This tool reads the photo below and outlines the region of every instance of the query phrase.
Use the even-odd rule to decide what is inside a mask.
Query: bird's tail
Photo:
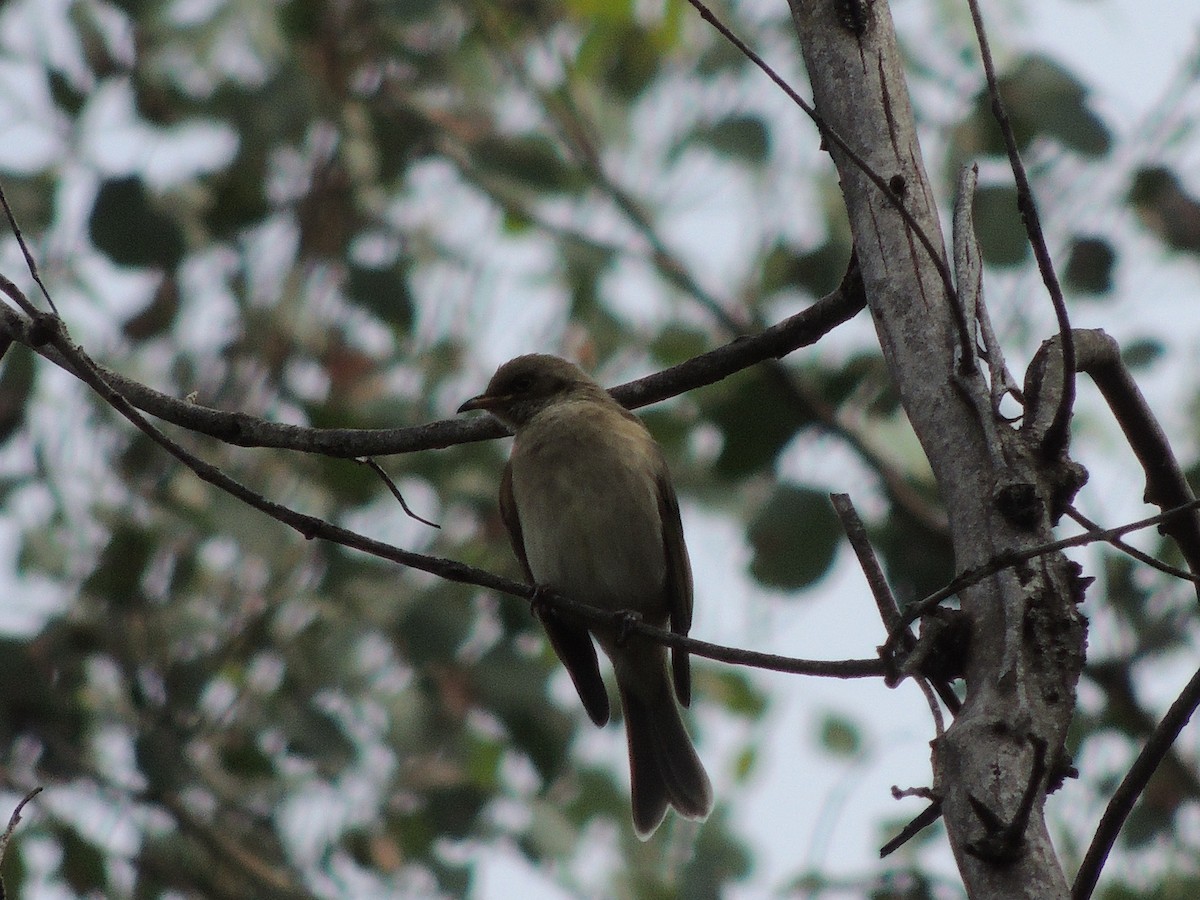
[[[661,683],[651,686],[641,679],[635,687],[627,687],[618,676],[618,687],[625,720],[630,761],[633,820],[638,836],[647,839],[663,820],[667,807],[672,806],[684,817],[697,820],[705,819],[712,809],[713,799],[710,781],[694,748],[667,680],[664,666]]]

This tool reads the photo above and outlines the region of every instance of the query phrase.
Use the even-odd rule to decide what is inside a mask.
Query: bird
[[[500,484],[500,511],[514,551],[528,583],[613,615],[611,624],[587,624],[548,603],[533,604],[552,647],[567,670],[589,717],[600,727],[610,720],[609,696],[601,676],[593,636],[612,663],[626,730],[634,827],[639,839],[649,839],[671,807],[688,820],[705,820],[714,805],[711,784],[684,723],[680,707],[691,704],[690,663],[686,649],[673,647],[670,667],[665,646],[622,625],[621,613],[685,636],[691,628],[693,609],[693,583],[677,498],[662,450],[642,423],[578,366],[551,354],[527,354],[500,365],[483,393],[464,402],[458,411],[485,410],[514,431],[514,444]]]

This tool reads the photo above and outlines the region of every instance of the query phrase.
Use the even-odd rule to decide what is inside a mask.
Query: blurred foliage
[[[763,111],[763,81],[680,0],[403,1],[221,0],[197,4],[75,0],[38,19],[39,0],[0,6],[0,42],[26,79],[9,90],[51,150],[4,169],[4,188],[21,226],[48,255],[47,280],[82,342],[122,371],[168,393],[277,420],[323,427],[391,428],[444,418],[487,375],[475,361],[492,317],[471,298],[532,290],[550,307],[559,341],[608,376],[677,363],[735,335],[698,286],[697,264],[654,229],[689,166],[701,166],[701,188],[748,183],[755,225],[766,229],[786,197],[797,131]],[[563,676],[523,603],[435,580],[301,537],[211,489],[17,348],[0,367],[0,498],[15,544],[12,583],[43,602],[34,624],[0,635],[0,771],[13,798],[35,783],[51,788],[19,828],[3,862],[8,897],[50,889],[79,896],[254,898],[466,895],[477,886],[479,848],[511,852],[570,891],[598,896],[716,898],[754,874],[755,853],[738,832],[727,795],[702,828],[671,822],[644,846],[633,837],[619,766],[586,766],[571,745],[586,724],[580,709],[548,699]],[[818,436],[927,495],[926,473],[889,443],[871,456],[854,432],[904,426],[876,349],[749,370],[645,416],[669,454],[686,502],[705,504],[743,522],[751,576],[795,597],[831,571],[842,539],[822,475],[794,471],[788,450]],[[238,449],[184,438],[216,466],[278,501],[416,549],[515,574],[494,501],[503,447],[477,444],[387,462],[411,502],[445,527],[436,534],[403,518],[380,481],[352,461]],[[838,284],[851,248],[831,175],[820,176],[815,234],[761,234],[721,292],[767,322]],[[1139,740],[1153,721],[1139,705],[1132,665],[1180,651],[1184,628],[1116,558],[1106,578],[1110,604],[1139,649],[1091,668],[1104,703],[1081,716],[1076,743],[1104,734]],[[1019,56],[1002,80],[1023,150],[1047,141],[1084,160],[1103,159],[1113,140],[1076,77],[1045,56]],[[697,704],[704,721],[732,722],[728,769],[713,771],[718,786],[753,779],[770,696],[752,675],[697,662]],[[880,488],[870,533],[902,602],[940,587],[954,570],[948,543]],[[1166,163],[1136,172],[1127,199],[1150,235],[1177,252],[1200,248],[1192,191]],[[1010,186],[989,183],[975,199],[984,256],[993,267],[1026,265],[1029,255]],[[1137,841],[1187,840],[1170,829],[1179,809],[1196,801],[1194,761],[1178,756],[1136,825]],[[1075,292],[1109,293],[1123,252],[1107,233],[1074,235],[1065,280]],[[982,92],[945,130],[949,162],[1003,153]],[[862,897],[945,896],[916,864],[873,872],[855,883]],[[794,46],[786,3],[771,11],[724,9],[721,15],[755,44]],[[813,736],[829,753],[856,759],[865,741],[856,716],[830,712]],[[633,270],[650,298],[617,303],[613,287]],[[528,325],[512,300],[499,327],[506,337]],[[817,873],[796,880],[815,896],[839,887]],[[1149,338],[1126,356],[1148,366],[1162,350]],[[520,281],[510,261],[539,258],[537,277]]]

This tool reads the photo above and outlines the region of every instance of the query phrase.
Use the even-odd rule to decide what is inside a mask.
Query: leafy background
[[[578,357],[610,384],[663,367],[793,312],[837,284],[850,250],[838,192],[812,126],[680,1],[512,0],[508,2],[14,0],[0,7],[0,165],[6,191],[72,333],[100,360],[163,391],[224,409],[318,427],[392,427],[444,418],[508,356],[538,348]],[[891,801],[888,786],[924,783],[932,725],[916,690],[810,682],[697,663],[694,726],[720,802],[703,828],[672,823],[645,846],[631,836],[620,729],[592,730],[523,604],[299,538],[181,470],[68,377],[16,348],[0,367],[0,489],[6,598],[0,613],[0,774],[10,809],[33,784],[45,784],[4,858],[11,897],[511,896],[515,884],[529,896],[956,896],[953,868],[937,829],[888,861],[874,852],[920,805]],[[854,494],[900,598],[921,597],[953,572],[927,473],[862,316],[777,372],[751,371],[645,411],[675,470],[698,578],[696,636],[799,656],[868,656],[881,631],[824,497],[830,489]],[[996,9],[1005,94],[1044,207],[1077,324],[1116,332],[1185,458],[1196,454],[1196,253],[1200,251],[1194,51],[1139,50],[1143,14],[1124,2]],[[1098,551],[1080,557],[1100,580],[1090,593],[1091,655],[1074,742],[1082,776],[1052,802],[1051,818],[1068,869],[1140,740],[1194,665],[1196,629],[1187,590],[1118,556]],[[180,441],[277,501],[401,545],[515,575],[493,500],[505,446],[475,445],[384,460],[412,506],[443,526],[435,532],[403,516],[373,474],[349,461],[230,447],[182,433]],[[949,3],[896,4],[930,165],[948,199],[958,165],[979,159],[983,185],[976,202],[993,315],[1018,364],[1054,329],[1024,242],[964,9]],[[1188,735],[1131,821],[1106,896],[1190,896],[1196,891],[1200,779]],[[1076,451],[1094,475],[1080,505],[1110,525],[1140,512],[1134,465],[1097,398],[1083,392]],[[757,1],[716,8],[795,85],[804,84],[785,4]],[[5,274],[29,283],[13,241],[2,247]],[[1137,77],[1113,78],[1098,58],[1117,60]],[[1174,550],[1143,534],[1138,545],[1170,558]],[[1069,24],[1088,37],[1051,43]]]

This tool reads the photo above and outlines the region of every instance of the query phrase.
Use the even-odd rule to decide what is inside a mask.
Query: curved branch
[[[417,426],[392,429],[319,429],[271,422],[242,413],[221,411],[174,398],[89,361],[98,377],[137,409],[170,423],[238,446],[280,448],[346,458],[408,453],[503,437],[507,432],[499,423],[487,418],[445,420]],[[658,373],[613,388],[611,394],[629,408],[637,408],[707,385],[768,359],[779,358],[803,346],[811,345],[832,329],[855,315],[865,303],[861,288],[844,284],[802,311],[754,335],[738,339]],[[82,377],[69,355],[41,332],[38,326],[8,306],[0,305],[0,330],[57,365]],[[14,297],[23,295],[11,281],[0,274],[0,289]]]
[[[1164,511],[1183,507],[1195,498],[1190,485],[1161,426],[1123,361],[1117,340],[1100,329],[1076,329],[1072,334],[1072,343],[1077,349],[1075,364],[1078,370],[1089,375],[1104,398],[1144,471],[1146,480],[1145,500]],[[1053,423],[1047,424],[1049,407],[1060,409],[1063,386],[1058,380],[1060,368],[1052,363],[1061,346],[1059,337],[1043,343],[1029,367],[1025,387],[1027,414],[1021,430],[1036,442],[1052,429]],[[1200,575],[1200,517],[1193,515],[1174,515],[1163,521],[1161,530],[1174,539],[1193,574]]]
[[[1200,510],[1200,500],[1193,499],[1163,512],[1113,528],[1089,531],[1075,536],[1041,544],[1017,551],[998,554],[985,564],[962,572],[942,588],[907,607],[902,617],[902,627],[889,637],[889,645],[901,636],[904,627],[928,613],[946,599],[987,578],[1022,562],[1073,547],[1078,547],[1097,542],[1109,543],[1129,533],[1155,525],[1164,525],[1172,519]]]
[[[1111,851],[1117,837],[1138,798],[1145,789],[1150,779],[1200,704],[1200,669],[1189,681],[1149,738],[1137,758],[1111,798],[1101,818],[1091,844],[1086,852],[1072,887],[1072,900],[1087,900],[1091,897],[1101,870]]]
[[[151,439],[195,473],[198,477],[297,531],[307,539],[320,538],[453,581],[467,583],[532,600],[535,588],[453,560],[403,550],[271,501],[191,453],[150,424],[117,389],[108,384],[86,354],[72,342],[60,318],[51,314],[40,314],[33,326],[46,336],[46,343],[54,347],[67,366],[117,411]],[[659,629],[631,618],[627,613],[618,613],[626,630],[642,634],[668,646],[686,648],[691,654],[725,662],[784,672],[845,678],[882,677],[884,669],[880,659],[826,661],[797,659],[709,643]],[[588,621],[611,623],[614,614],[542,591],[537,595]],[[0,289],[21,293],[17,287],[0,275]],[[653,395],[653,384],[646,390]]]
[[[1017,146],[1015,135],[1000,94],[989,43],[977,0],[967,0],[978,40],[994,116],[1002,134],[1017,190],[1017,204],[1039,269],[1051,300],[1057,320],[1062,350],[1062,389],[1051,425],[1044,434],[1041,450],[1045,458],[1054,459],[1065,453],[1069,440],[1069,426],[1074,404],[1076,363],[1074,343],[1064,297],[1046,242],[1033,192]]]

